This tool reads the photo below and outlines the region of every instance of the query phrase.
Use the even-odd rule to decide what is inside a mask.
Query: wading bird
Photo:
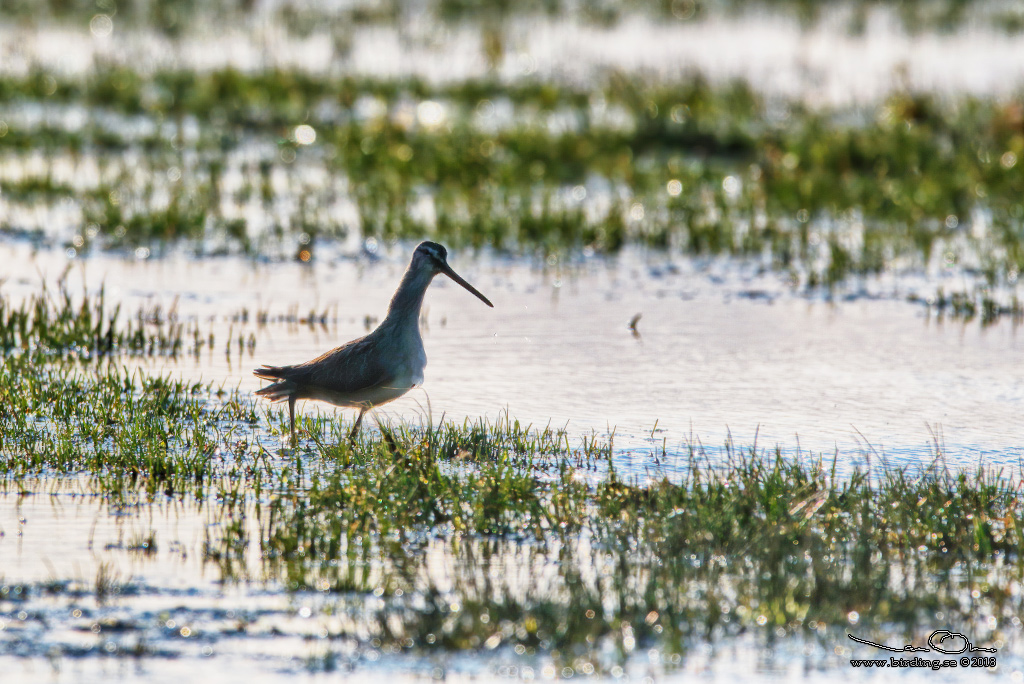
[[[444,273],[492,308],[493,304],[448,265],[446,249],[441,244],[425,241],[417,246],[400,284],[390,303],[386,318],[373,332],[304,363],[286,366],[264,366],[253,371],[257,377],[275,382],[255,393],[276,402],[288,400],[292,439],[295,439],[294,403],[299,399],[324,401],[340,407],[359,408],[359,414],[349,437],[354,440],[365,413],[373,407],[396,399],[422,383],[426,357],[419,328],[420,312],[426,289],[437,274]]]

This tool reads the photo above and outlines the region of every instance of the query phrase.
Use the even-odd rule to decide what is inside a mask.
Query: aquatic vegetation
[[[81,254],[93,249],[160,249],[184,241],[201,254],[228,252],[311,260],[322,242],[351,235],[388,240],[434,238],[449,244],[533,254],[615,253],[628,244],[700,255],[732,255],[788,273],[797,287],[829,290],[891,270],[961,271],[989,288],[1014,288],[1024,257],[1018,160],[1024,152],[1020,107],[1014,100],[946,99],[897,91],[871,111],[812,110],[798,102],[767,102],[746,83],[712,85],[698,75],[650,83],[613,74],[587,88],[529,79],[511,84],[484,79],[450,84],[318,75],[282,70],[142,73],[100,64],[83,80],[42,72],[0,77],[0,102],[85,109],[85,123],[73,130],[16,116],[6,118],[0,144],[18,159],[0,177],[0,187],[12,205],[27,209],[71,204],[78,222],[71,234],[48,235]],[[8,221],[3,230],[38,235],[42,225]],[[57,88],[40,94],[41,81]]]
[[[158,357],[173,359],[222,351],[229,360],[233,354],[253,353],[256,345],[255,328],[279,324],[324,327],[335,319],[325,311],[310,310],[302,314],[296,306],[286,313],[271,314],[266,309],[254,312],[244,309],[220,317],[228,326],[228,335],[223,347],[216,347],[217,337],[214,331],[214,318],[201,321],[194,315],[179,316],[176,299],[168,306],[152,303],[141,305],[131,315],[122,315],[122,304],[108,306],[105,287],[73,296],[67,282],[70,266],[52,285],[43,280],[38,291],[22,298],[0,293],[0,354],[25,356],[39,363],[68,360],[85,363],[123,358]]]
[[[1017,650],[1011,619],[1023,609],[1013,587],[1021,578],[1020,486],[1014,475],[989,471],[949,472],[940,455],[928,466],[912,469],[882,465],[835,474],[839,459],[729,444],[712,458],[698,444],[682,454],[637,454],[645,464],[622,476],[609,439],[523,425],[507,414],[499,420],[383,425],[348,442],[349,425],[331,415],[298,417],[299,446],[287,448],[287,411],[258,408],[250,394],[120,368],[94,343],[97,320],[118,339],[116,320],[93,299],[84,315],[76,304],[47,295],[39,326],[8,313],[10,346],[0,373],[0,480],[7,496],[86,494],[119,509],[158,511],[173,503],[176,516],[209,515],[195,552],[220,581],[289,592],[297,601],[316,596],[317,643],[350,654],[331,656],[354,668],[353,650],[442,657],[461,652],[493,652],[524,666],[550,666],[609,674],[631,665],[639,653],[657,652],[664,671],[680,667],[703,647],[750,635],[766,646],[789,637],[825,653],[855,625],[859,636],[884,640],[929,629],[937,610],[981,642]],[[152,591],[101,565],[94,582],[57,575],[44,585],[2,585],[0,614],[29,605],[35,595],[93,597],[101,607]],[[118,543],[138,563],[155,562],[182,542],[157,536],[151,517]],[[135,644],[159,642],[167,628],[140,614],[96,634],[118,633],[117,652],[132,653]],[[212,644],[248,633],[246,623],[194,612],[180,623]],[[87,363],[74,359],[79,346],[89,351]],[[145,658],[159,658],[168,651],[145,649]]]
[[[236,390],[124,366],[214,351],[214,334],[170,308],[110,306],[103,290],[74,297],[62,281],[21,301],[0,296],[0,497],[3,503],[47,500],[54,508],[89,501],[92,521],[134,516],[104,552],[129,558],[134,577],[104,558],[86,576],[53,570],[43,582],[0,581],[0,655],[50,660],[99,654],[148,660],[208,656],[230,639],[289,637],[306,649],[300,668],[314,672],[361,667],[383,654],[423,659],[436,679],[455,655],[483,653],[529,677],[675,672],[721,645],[802,649],[805,668],[837,668],[848,631],[883,643],[927,634],[940,619],[1019,659],[1023,551],[1021,473],[949,470],[938,447],[928,466],[844,468],[849,452],[826,456],[728,443],[712,457],[697,443],[681,453],[635,452],[628,475],[610,437],[521,424],[513,418],[377,426],[350,444],[344,418],[300,415],[298,446],[287,447],[288,415]],[[144,260],[172,249],[310,262],[329,241],[356,237],[365,246],[430,237],[452,245],[543,258],[545,263],[613,256],[628,246],[699,257],[733,257],[787,275],[796,290],[834,294],[880,274],[907,271],[963,276],[964,288],[917,296],[931,315],[990,324],[1001,317],[1023,320],[1016,289],[1022,265],[1024,114],[1019,98],[936,97],[897,89],[872,107],[835,111],[766,97],[746,82],[714,83],[695,73],[666,79],[608,72],[586,83],[497,76],[506,49],[503,17],[576,11],[560,1],[512,5],[436,0],[421,9],[442,22],[477,22],[493,76],[458,82],[346,76],[333,71],[149,68],[103,59],[73,76],[36,66],[0,74],[0,237],[58,248],[72,260],[110,249]],[[334,14],[290,3],[26,2],[0,1],[7,22],[53,21],[104,30],[154,30],[173,41],[213,18],[259,19],[301,36],[329,27],[340,55],[351,26],[406,22],[403,3],[354,4]],[[217,584],[217,602],[265,591],[294,603],[285,609],[227,611],[146,583],[147,569],[174,555],[194,557]],[[608,24],[636,14],[680,22],[734,9],[734,2],[636,2],[587,4],[583,20]],[[261,311],[235,313],[223,353],[251,351],[256,339],[246,326],[282,322],[323,327],[329,314],[295,309],[282,317]],[[953,26],[976,2],[899,3],[908,26]],[[822,4],[765,0],[813,24]],[[848,3],[852,31],[879,2]],[[1020,16],[982,11],[1010,31],[1020,30]],[[168,610],[137,609],[135,598],[174,600]],[[197,521],[194,534],[156,532]]]
[[[208,460],[231,448],[216,440],[220,423],[255,424],[254,402],[234,390],[150,375],[141,369],[130,371],[120,364],[129,358],[161,356],[172,358],[185,353],[196,355],[214,347],[214,334],[200,334],[198,322],[180,323],[175,311],[164,311],[159,306],[143,307],[125,321],[120,316],[121,306],[108,307],[104,290],[74,298],[67,286],[65,272],[52,291],[44,281],[39,292],[19,301],[0,296],[0,471],[6,486],[19,486],[27,476],[87,473],[96,480],[93,485],[106,492],[123,492],[138,487],[150,493],[192,492],[201,498],[210,485]],[[251,332],[247,341],[243,334],[238,337],[239,352],[252,349],[255,340]],[[229,358],[234,340],[228,340],[226,352]]]
[[[0,297],[0,351],[31,355],[70,355],[79,359],[99,358],[122,352],[147,355],[176,355],[184,351],[186,335],[191,334],[193,338],[191,352],[196,353],[205,345],[213,346],[213,338],[203,339],[194,325],[188,329],[177,320],[174,312],[163,312],[158,306],[147,310],[141,308],[123,324],[119,322],[120,304],[108,309],[103,289],[93,295],[87,294],[77,302],[66,286],[66,273],[57,281],[57,292],[51,292],[44,281],[40,292],[16,304],[6,297]]]
[[[21,488],[24,480],[33,475],[88,474],[96,491],[119,494],[134,490],[170,496],[190,491],[201,499],[214,482],[212,462],[226,458],[231,449],[217,437],[224,424],[253,425],[257,419],[252,400],[212,386],[154,377],[105,364],[91,368],[62,363],[43,364],[29,355],[9,355],[3,358],[0,379],[0,471],[5,486]]]
[[[934,297],[924,300],[913,296],[909,300],[922,303],[928,307],[929,314],[933,313],[940,320],[946,317],[956,320],[967,322],[977,319],[983,327],[991,325],[1005,317],[1010,319],[1014,326],[1019,326],[1024,320],[1024,306],[1015,295],[1007,304],[995,299],[987,289],[981,288],[973,292],[954,292],[947,294],[940,288]]]
[[[732,450],[727,466],[711,466],[697,450],[681,482],[659,475],[655,465],[647,481],[622,481],[612,469],[589,485],[582,472],[611,464],[584,459],[571,466],[576,449],[556,458],[513,446],[517,432],[479,423],[362,441],[354,450],[344,444],[324,449],[324,463],[302,476],[294,474],[253,535],[259,535],[267,571],[287,585],[331,592],[384,594],[379,614],[338,638],[369,633],[382,642],[430,649],[475,648],[487,640],[559,653],[566,664],[586,655],[598,662],[606,640],[620,653],[657,646],[665,654],[684,653],[694,643],[758,627],[810,636],[848,626],[853,611],[865,631],[921,628],[938,608],[957,624],[974,623],[975,615],[958,600],[964,588],[951,572],[960,567],[993,581],[980,603],[1002,623],[1012,615],[1015,600],[995,589],[1017,576],[994,568],[1018,557],[1024,542],[1012,520],[1021,503],[1016,485],[995,473],[947,474],[941,470],[856,472],[848,479],[834,478],[826,461],[794,459],[753,449]],[[487,449],[444,455],[445,437],[496,430],[498,439]],[[443,591],[424,564],[439,549],[453,559]],[[531,577],[529,567],[553,567],[542,579]],[[493,574],[493,566],[513,569],[510,578]]]
[[[783,636],[831,650],[848,632],[884,641],[930,630],[937,610],[951,623],[971,630],[976,643],[1018,649],[1011,620],[1023,608],[1012,586],[1021,580],[1020,487],[1006,472],[950,473],[940,460],[916,470],[879,465],[838,478],[829,459],[726,444],[726,461],[713,461],[697,446],[668,472],[652,456],[646,477],[619,477],[608,445],[576,442],[561,430],[531,428],[513,420],[450,422],[419,428],[384,425],[350,445],[346,426],[326,418],[303,417],[299,451],[281,450],[267,432],[287,432],[286,414],[259,414],[248,400],[140,375],[98,374],[90,380],[58,373],[36,374],[35,387],[11,362],[3,375],[26,394],[14,412],[2,416],[4,482],[32,494],[31,472],[86,474],[92,493],[148,507],[165,500],[211,502],[215,523],[207,526],[202,558],[226,580],[281,587],[301,601],[314,596],[322,644],[400,654],[493,651],[526,667],[544,663],[605,673],[630,666],[635,654],[656,651],[666,672],[683,664],[702,647],[753,632],[760,644],[778,643]],[[245,634],[245,624],[198,613],[186,624],[212,642]],[[116,584],[110,568],[100,567],[95,588],[75,585],[75,592],[108,601]],[[142,527],[126,550],[156,547],[155,535]],[[20,607],[43,587],[4,585],[5,592],[21,592]],[[51,595],[72,589],[54,579],[45,590]],[[46,490],[61,492],[60,478],[50,478]],[[143,617],[125,633],[151,628]],[[134,417],[118,423],[115,413]]]

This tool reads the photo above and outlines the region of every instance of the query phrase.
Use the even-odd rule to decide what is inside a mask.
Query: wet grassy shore
[[[764,2],[749,10],[730,2],[529,3],[517,7],[457,1],[354,3],[338,9],[293,2],[0,2],[0,243],[60,261],[63,276],[0,273],[0,602],[0,663],[26,680],[188,679],[198,669],[264,678],[335,671],[371,676],[637,679],[726,672],[741,662],[760,677],[849,674],[849,659],[879,655],[848,635],[879,644],[923,644],[939,628],[998,651],[990,673],[1020,677],[1023,539],[1021,469],[951,465],[939,429],[928,453],[893,460],[869,443],[822,452],[749,440],[659,448],[655,407],[644,448],[616,446],[613,415],[605,433],[521,422],[511,410],[491,419],[422,411],[419,421],[383,417],[349,443],[349,415],[303,412],[292,444],[286,414],[232,383],[203,380],[200,360],[225,355],[230,372],[247,373],[274,325],[323,332],[341,316],[375,324],[366,304],[323,295],[310,280],[322,264],[359,271],[424,238],[500,264],[529,263],[526,285],[497,282],[498,295],[571,290],[573,268],[608,266],[598,297],[609,303],[627,286],[669,308],[733,277],[739,282],[709,307],[737,298],[771,307],[783,291],[803,303],[876,305],[876,298],[919,301],[943,350],[971,348],[946,369],[972,399],[989,392],[978,379],[1002,374],[980,351],[1016,354],[1024,248],[1024,101],[1019,94],[928,90],[898,71],[884,96],[841,103],[768,91],[753,79],[617,66],[537,70],[521,27],[732,26],[762,13],[807,29],[841,23],[854,36],[878,31],[880,14],[908,36],[927,35],[961,49],[979,35],[1020,36],[1024,14],[997,2]],[[217,294],[144,285],[154,264],[183,255],[217,273],[230,258],[265,270],[243,275],[251,283],[287,268],[300,295],[285,315],[258,297],[211,315]],[[302,50],[319,46],[343,64],[362,35],[392,36],[414,56],[456,42],[481,67],[465,78],[302,65]],[[645,348],[698,362],[713,316],[665,342],[676,320],[628,311],[619,327],[632,360]],[[119,293],[68,286],[76,264],[112,257],[134,265]],[[844,406],[830,391],[876,370],[868,353],[855,371],[803,359],[819,403]],[[730,392],[751,379],[723,374],[709,410],[725,424],[738,415]],[[226,58],[210,25],[249,35],[258,59]],[[616,381],[589,370],[545,379],[616,397]],[[578,334],[552,306],[560,330],[530,329],[540,356]],[[952,397],[932,405],[922,423],[967,415]],[[84,61],[62,65],[37,50],[58,41]],[[191,58],[131,59],[149,41]],[[716,360],[756,366],[764,358],[739,345]],[[512,365],[523,357],[503,356],[476,340],[479,357]],[[1002,409],[1021,400],[1008,383],[996,395]],[[681,264],[694,265],[701,278],[671,280]],[[948,322],[977,335],[939,337]],[[663,372],[651,385],[691,387]],[[1002,425],[1000,464],[1014,458]],[[764,405],[780,399],[768,382]],[[847,405],[872,401],[846,393]]]
[[[5,302],[0,465],[7,504],[46,498],[60,510],[77,501],[99,500],[112,509],[150,511],[123,544],[138,569],[138,580],[100,564],[95,580],[56,575],[45,581],[6,581],[0,590],[0,615],[21,627],[6,633],[8,652],[36,648],[23,641],[54,617],[54,603],[99,625],[97,644],[124,656],[168,657],[163,629],[144,610],[110,624],[113,607],[162,593],[145,582],[146,567],[181,542],[161,537],[159,520],[208,519],[199,567],[226,587],[258,585],[291,595],[297,603],[316,596],[319,616],[331,615],[307,665],[314,670],[371,667],[371,654],[406,654],[396,662],[418,672],[417,658],[430,654],[487,654],[517,666],[583,674],[621,674],[634,666],[636,652],[657,654],[657,671],[682,670],[705,646],[750,638],[812,668],[836,668],[847,632],[878,642],[911,640],[931,632],[937,622],[970,630],[976,643],[1015,650],[1019,629],[1022,534],[1019,472],[950,471],[937,444],[933,461],[916,468],[888,465],[882,456],[837,475],[838,452],[823,455],[728,443],[711,457],[699,443],[686,454],[649,452],[625,475],[609,439],[519,424],[513,417],[415,426],[384,423],[347,442],[347,418],[301,416],[297,444],[287,441],[287,414],[255,403],[253,396],[201,382],[189,383],[122,368],[128,355],[169,353],[186,345],[183,330],[134,332],[134,321],[104,315],[99,297],[84,304],[43,294],[20,307]],[[255,616],[228,629],[214,614],[198,610],[188,629],[215,649],[263,619]],[[57,654],[71,647],[50,631],[42,643]]]

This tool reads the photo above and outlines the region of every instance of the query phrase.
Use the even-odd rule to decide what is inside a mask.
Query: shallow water
[[[1024,451],[1020,422],[1024,399],[1019,331],[1007,317],[991,326],[938,320],[906,295],[964,290],[970,279],[962,272],[890,275],[851,285],[832,301],[793,293],[779,277],[738,262],[702,261],[630,250],[615,258],[543,263],[453,252],[450,263],[496,303],[489,310],[442,276],[429,291],[423,317],[428,363],[424,388],[376,411],[380,420],[412,422],[510,417],[536,425],[565,425],[578,440],[593,434],[613,439],[615,470],[626,479],[682,472],[691,446],[704,446],[712,461],[726,458],[723,442],[836,456],[839,472],[867,462],[926,467],[938,457],[951,468],[995,465],[1017,474]],[[388,652],[373,643],[368,627],[384,604],[369,587],[400,557],[357,557],[367,586],[346,591],[291,591],[251,542],[233,568],[225,567],[210,550],[227,533],[229,509],[211,500],[114,505],[83,482],[51,479],[25,484],[35,495],[0,494],[0,680],[18,682],[190,681],[198,671],[218,681],[433,679],[547,679],[570,676],[547,654],[516,654],[509,646]],[[23,72],[34,65],[80,75],[102,60],[151,69],[284,68],[452,82],[470,78],[549,79],[578,83],[610,71],[668,79],[696,70],[716,83],[745,77],[759,93],[822,105],[871,104],[899,89],[1007,97],[1024,81],[1024,38],[973,21],[950,33],[909,33],[886,11],[870,11],[863,34],[850,34],[844,8],[808,29],[792,18],[750,13],[675,24],[636,16],[608,26],[559,18],[507,21],[502,59],[492,66],[482,57],[481,25],[437,25],[410,11],[395,26],[362,28],[339,38],[332,26],[298,37],[267,21],[260,2],[249,24],[174,42],[152,32],[123,30],[115,15],[112,35],[91,34],[87,26],[0,26],[0,73]],[[154,260],[147,246],[128,256],[35,250],[25,242],[0,242],[1,293],[15,297],[37,294],[41,279],[52,285],[66,267],[71,291],[106,289],[108,306],[159,308],[215,336],[214,348],[174,359],[124,359],[128,366],[255,390],[254,366],[300,362],[366,332],[382,317],[413,246],[369,249],[353,231],[342,244],[318,243],[314,264],[171,255]],[[604,679],[800,680],[853,675],[847,658],[872,654],[845,648],[842,634],[817,641],[784,630],[778,642],[755,630],[688,647],[685,658],[654,648],[634,653]],[[273,177],[286,198],[280,206],[233,203],[246,166],[277,158],[276,145],[245,145],[226,158],[222,212],[254,228],[289,219],[300,185],[340,199],[322,209],[338,226],[358,225],[344,179],[313,158]],[[421,544],[423,585],[473,590],[477,576],[498,576],[515,590],[556,593],[562,559],[511,541],[478,567],[441,534]],[[30,104],[11,107],[4,119],[31,128],[47,123],[72,131],[91,121],[132,138],[170,124],[81,108]],[[0,197],[8,224],[67,247],[83,230],[83,213],[75,201],[21,202]],[[88,151],[75,157],[12,154],[0,167],[2,179],[49,175],[81,196],[100,179],[98,156]],[[1005,621],[998,675],[1021,679],[1020,623]],[[474,125],[509,126],[519,113],[498,100],[494,118]],[[352,421],[353,414],[308,402],[299,409]],[[954,673],[903,673],[900,681],[954,679]],[[186,154],[171,174],[192,179],[197,168]],[[131,155],[104,168],[142,175]],[[251,491],[244,512],[249,525],[259,524]],[[200,127],[187,118],[183,136],[193,143]],[[953,574],[949,590],[968,596]],[[558,111],[545,124],[558,127]]]
[[[851,465],[872,458],[896,464],[928,465],[940,449],[948,465],[973,467],[980,463],[1016,469],[1023,451],[1019,421],[1024,395],[1019,375],[1024,343],[1008,319],[991,326],[935,319],[923,305],[904,301],[910,286],[881,281],[862,283],[862,296],[831,302],[794,295],[773,275],[746,274],[742,267],[630,252],[617,259],[546,265],[452,254],[451,264],[496,304],[489,310],[443,276],[434,281],[424,305],[423,330],[428,362],[424,387],[376,411],[379,420],[432,421],[510,415],[524,423],[568,425],[571,435],[611,435],[621,456],[667,452],[666,466],[683,461],[690,445],[702,444],[713,452],[730,437],[741,447],[752,444],[840,456],[840,464]],[[215,349],[175,360],[134,361],[153,370],[255,390],[261,385],[250,373],[258,365],[302,362],[364,333],[382,317],[412,248],[402,245],[383,256],[337,254],[311,265],[255,263],[235,258],[193,260],[182,256],[149,262],[100,257],[75,261],[67,282],[72,289],[105,285],[109,303],[124,300],[124,311],[158,304],[216,334]],[[36,291],[40,272],[55,278],[68,262],[63,255],[7,245],[1,257],[18,267],[3,288],[11,295]],[[254,323],[261,310],[271,317],[327,313],[326,324]],[[240,336],[255,339],[254,351],[224,348]],[[623,463],[642,474],[651,461],[646,457]],[[330,412],[332,408],[308,402],[300,410]],[[636,335],[628,326],[639,313]]]
[[[604,669],[602,679],[689,681],[695,675],[712,682],[746,679],[797,681],[844,672],[856,679],[865,676],[848,669],[850,657],[877,657],[847,644],[841,625],[817,638],[783,630],[776,641],[753,629],[712,643],[700,642],[671,645],[647,644],[626,658],[600,645],[573,663],[576,673],[554,654],[515,650],[509,645],[487,645],[458,654],[423,648],[395,649],[373,639],[380,628],[378,611],[392,610],[398,621],[420,598],[379,597],[374,591],[293,591],[273,577],[263,576],[258,544],[254,542],[233,576],[206,555],[207,542],[219,538],[228,514],[216,504],[186,501],[113,507],[100,497],[72,493],[74,485],[44,495],[0,495],[0,553],[4,560],[0,589],[0,661],[6,682],[180,682],[200,671],[216,681],[257,682],[291,679],[321,681],[326,677],[357,681],[445,679],[459,682],[506,678],[530,680],[585,675],[591,662]],[[418,582],[425,586],[461,585],[468,598],[480,576],[491,576],[502,591],[533,591],[532,600],[550,591],[558,604],[559,567],[563,560],[556,549],[533,556],[519,544],[476,561],[454,552],[459,546],[437,541],[426,552]],[[998,674],[1020,673],[1020,622],[1000,631]],[[401,559],[365,562],[368,583],[380,582],[383,566],[400,566]],[[885,643],[902,643],[903,634],[893,634]]]
[[[389,26],[315,25],[306,35],[294,35],[278,22],[276,3],[262,3],[260,8],[226,28],[219,23],[215,34],[198,31],[175,41],[156,31],[124,28],[114,16],[114,32],[95,36],[86,24],[74,27],[0,25],[0,70],[19,74],[37,65],[75,74],[99,61],[138,65],[145,69],[178,68],[205,70],[228,67],[251,70],[275,67],[387,77],[416,76],[441,83],[495,75],[507,81],[536,76],[582,82],[608,70],[665,77],[696,70],[716,81],[744,78],[765,94],[797,98],[821,105],[846,105],[876,101],[900,86],[933,92],[1004,96],[1014,93],[1024,78],[1024,35],[998,29],[989,17],[1003,5],[983,2],[979,12],[949,31],[908,30],[894,13],[880,7],[866,13],[863,23],[856,21],[849,6],[829,7],[813,25],[805,25],[795,16],[756,10],[718,14],[694,20],[668,21],[638,13],[607,24],[576,17],[512,16],[503,21],[503,53],[491,64],[482,48],[485,26],[480,22],[442,23],[414,6]]]

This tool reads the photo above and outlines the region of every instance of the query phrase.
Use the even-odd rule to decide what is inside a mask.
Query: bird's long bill
[[[460,276],[446,263],[443,263],[439,265],[442,272],[473,294],[490,307],[493,308],[493,304],[481,293]]]

